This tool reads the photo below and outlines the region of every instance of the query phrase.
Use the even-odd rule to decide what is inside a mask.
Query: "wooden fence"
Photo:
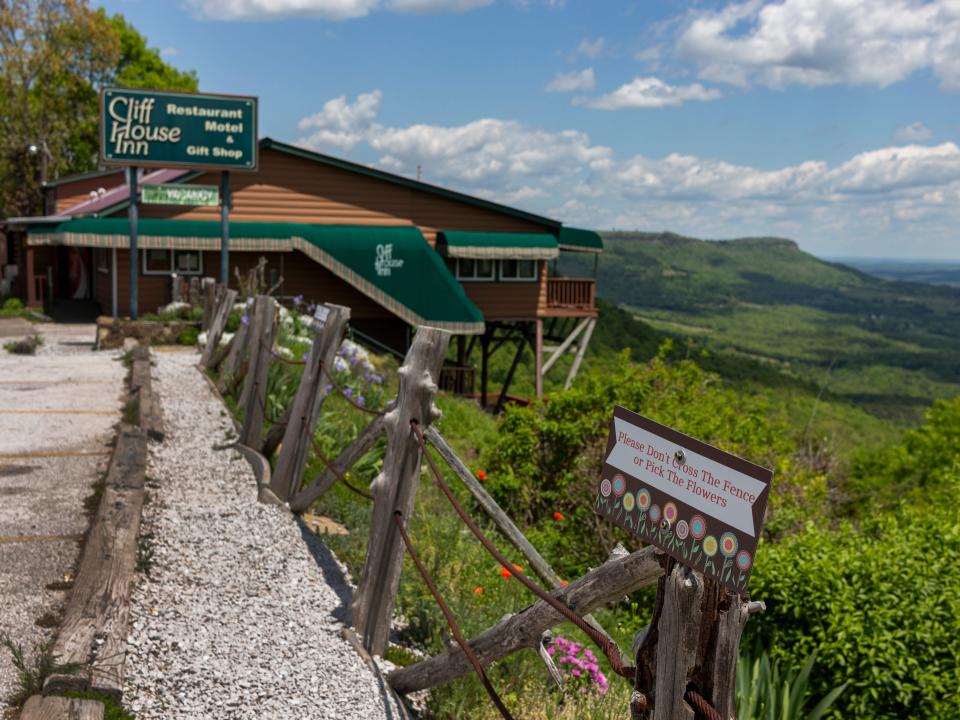
[[[287,506],[294,514],[306,510],[371,449],[382,435],[386,436],[385,458],[368,491],[353,489],[374,501],[365,562],[353,603],[353,623],[364,649],[372,655],[384,655],[406,547],[401,533],[412,514],[425,458],[439,484],[443,483],[427,445],[447,464],[506,540],[518,550],[550,591],[542,590],[504,560],[500,563],[538,595],[538,601],[455,648],[389,674],[386,681],[398,692],[407,693],[440,685],[520,650],[541,650],[548,630],[573,618],[609,656],[612,665],[634,684],[630,713],[633,719],[729,718],[735,715],[734,675],[741,633],[750,614],[762,608],[650,547],[632,553],[616,552],[605,563],[566,585],[455,453],[434,424],[441,414],[433,403],[450,337],[445,330],[419,326],[399,371],[399,391],[389,412],[369,410],[371,421],[335,460],[322,457],[314,437],[324,401],[331,392],[341,392],[333,376],[334,358],[348,327],[350,308],[328,304],[326,319],[314,325],[315,337],[294,398],[267,433],[263,433],[267,375],[272,362],[289,362],[274,350],[279,306],[266,295],[248,300],[246,320],[228,343],[220,347],[223,329],[236,300],[236,293],[207,283],[201,286],[210,306],[205,313],[208,335],[201,359],[202,368],[219,372],[218,388],[222,391],[241,387],[239,405],[244,417],[239,442],[246,455],[256,457],[261,499]],[[627,593],[658,583],[653,622],[636,637],[630,655],[624,655],[590,612],[621,601]],[[314,479],[303,478],[311,448],[326,466]],[[540,653],[555,679],[560,679],[547,652]]]

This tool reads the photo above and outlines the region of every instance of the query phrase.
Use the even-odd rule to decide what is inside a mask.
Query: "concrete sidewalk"
[[[44,342],[35,356],[12,355],[0,348],[0,629],[29,650],[52,637],[68,592],[69,581],[78,557],[82,536],[88,524],[83,502],[108,462],[114,426],[120,418],[122,385],[126,371],[117,352],[93,352],[94,325],[31,324],[18,320],[0,320],[0,342],[38,332]],[[0,701],[14,688],[15,676],[8,653],[0,648]]]

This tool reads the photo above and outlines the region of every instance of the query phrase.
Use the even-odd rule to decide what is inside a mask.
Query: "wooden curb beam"
[[[648,547],[631,554],[611,560],[551,594],[579,614],[587,613],[622,599],[624,595],[654,583],[664,572],[653,547]],[[547,602],[541,600],[518,613],[507,617],[468,643],[484,666],[522,649],[538,647],[543,632],[564,622],[565,618]],[[452,648],[427,660],[391,672],[387,677],[388,682],[397,692],[404,694],[446,683],[472,671],[471,666],[460,648]]]
[[[45,697],[38,694],[28,699],[20,716],[20,720],[103,720],[105,712],[104,706],[100,701],[89,700],[71,699],[59,697]]]
[[[323,326],[314,339],[308,362],[305,366],[285,430],[280,453],[273,474],[271,488],[276,496],[283,500],[290,500],[301,488],[304,470],[318,416],[328,393],[328,384],[322,368],[332,368],[350,316],[350,308],[338,305],[327,305],[329,311]]]
[[[148,347],[143,345],[137,345],[132,352],[132,364],[130,378],[130,397],[137,402],[139,426],[145,430],[150,439],[159,442],[163,440],[164,436],[162,413],[159,400],[152,389],[150,352]]]
[[[52,675],[44,684],[44,694],[91,690],[104,693],[119,700],[123,690],[123,669],[126,652],[130,594],[136,566],[137,542],[143,505],[147,443],[146,434],[138,428],[122,424],[98,509],[85,545],[74,585],[52,653],[61,664],[80,663],[85,668],[75,675]]]
[[[249,364],[239,404],[244,409],[244,420],[240,435],[240,442],[249,447],[261,447],[267,379],[276,325],[277,302],[269,296],[259,295],[255,300],[248,341],[249,351]]]
[[[418,420],[422,427],[427,427],[441,415],[433,403],[440,371],[450,338],[448,331],[430,327],[419,327],[403,365],[399,370],[400,387],[396,407],[383,417],[388,443],[381,472],[372,483],[370,488],[375,499],[364,568],[353,605],[354,626],[363,639],[365,648],[373,655],[383,656],[388,639],[395,597],[399,584],[404,548],[393,518],[394,512],[400,510],[406,523],[412,514],[421,470],[421,454],[418,442],[411,432],[410,420]]]

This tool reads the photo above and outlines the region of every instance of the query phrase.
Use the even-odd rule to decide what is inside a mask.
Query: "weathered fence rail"
[[[244,417],[239,442],[265,466],[258,476],[271,478],[260,497],[304,512],[352,468],[385,434],[386,446],[382,468],[367,492],[350,487],[374,502],[365,562],[352,607],[354,624],[365,651],[381,656],[386,649],[405,551],[414,549],[406,535],[425,459],[456,512],[493,557],[539,598],[533,605],[505,618],[470,641],[388,675],[389,686],[401,693],[431,688],[475,670],[505,718],[510,716],[487,681],[481,667],[524,649],[539,650],[548,630],[564,622],[575,621],[607,655],[616,671],[634,682],[631,711],[634,720],[733,716],[733,682],[740,637],[748,617],[759,606],[674,562],[651,546],[631,554],[621,553],[566,585],[502,508],[494,501],[432,423],[441,416],[434,401],[450,334],[432,327],[419,327],[399,372],[399,392],[389,412],[376,412],[357,438],[332,461],[321,455],[314,434],[323,403],[330,392],[341,392],[330,370],[351,316],[348,307],[329,306],[325,322],[318,323],[311,353],[300,365],[304,367],[294,399],[264,435],[266,385],[269,368],[274,359],[277,306],[272,298],[261,295],[248,302],[249,325],[243,324],[229,344],[220,348],[223,329],[236,299],[230,292],[204,285],[204,296],[211,299],[208,338],[201,365],[220,370],[220,390],[243,384],[238,403]],[[660,580],[652,625],[635,640],[630,667],[614,642],[590,613]],[[548,593],[511,566],[458,504],[430,454],[430,447],[442,458],[500,532],[522,554],[536,574],[552,588]],[[305,482],[304,474],[310,449],[326,466],[314,479]],[[447,607],[422,570],[439,604]],[[451,629],[459,636],[454,620],[445,609]],[[268,460],[277,455],[272,477]]]

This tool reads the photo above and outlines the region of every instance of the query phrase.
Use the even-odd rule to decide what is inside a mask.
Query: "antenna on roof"
[[[419,163],[417,166],[417,176],[416,178],[418,182],[421,180],[421,166]]]

